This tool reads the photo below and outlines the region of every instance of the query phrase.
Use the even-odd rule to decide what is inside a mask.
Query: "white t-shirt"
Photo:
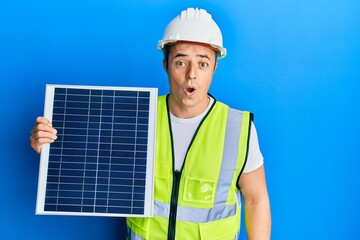
[[[214,99],[210,97],[210,102],[207,108],[204,112],[197,116],[193,118],[184,119],[175,117],[174,115],[170,113],[171,123],[173,136],[175,156],[175,170],[180,170],[183,164],[184,160],[188,147],[197,128],[199,124],[203,118],[209,110],[213,103]],[[254,125],[252,122],[249,143],[248,156],[246,164],[243,173],[247,173],[255,170],[263,165],[263,157],[259,147],[258,139],[256,130]]]

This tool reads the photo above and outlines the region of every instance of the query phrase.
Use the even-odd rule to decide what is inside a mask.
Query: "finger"
[[[31,135],[31,139],[36,140],[43,138],[45,139],[49,139],[56,140],[57,138],[56,131],[54,128],[54,131],[44,131],[40,130],[34,131]]]
[[[31,133],[34,134],[37,132],[47,132],[55,135],[56,133],[57,135],[57,130],[51,126],[43,123],[40,123],[34,127]]]
[[[41,116],[40,116],[36,118],[35,125],[42,124],[48,125],[48,126],[52,127],[52,125],[50,121],[46,118]]]
[[[30,132],[30,135],[34,135],[38,133],[39,132],[46,132],[50,134],[55,135],[57,134],[57,130],[54,128],[46,124],[40,123],[36,125],[35,126]]]
[[[44,144],[49,144],[54,142],[56,140],[52,138],[44,137],[36,138],[35,134],[30,137],[31,147],[38,153],[40,153],[41,149]]]

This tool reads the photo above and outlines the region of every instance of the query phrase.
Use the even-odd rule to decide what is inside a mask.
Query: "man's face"
[[[188,113],[195,116],[203,112],[208,105],[209,101],[207,94],[212,81],[212,77],[217,65],[214,49],[213,50],[203,45],[192,43],[186,43],[182,42],[171,46],[167,62],[164,58],[164,67],[167,72],[170,86],[170,109],[172,113],[179,117],[194,117],[188,115],[184,116],[179,112]]]

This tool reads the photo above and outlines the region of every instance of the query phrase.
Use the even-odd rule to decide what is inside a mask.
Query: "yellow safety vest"
[[[150,218],[127,218],[128,231],[127,238],[134,240],[166,240],[190,240],[202,239],[209,240],[232,240],[236,238],[240,228],[240,214],[241,202],[240,193],[237,187],[238,178],[246,163],[251,122],[251,113],[237,110],[215,100],[211,108],[198,127],[188,149],[183,166],[182,171],[174,171],[174,156],[169,109],[166,96],[161,96],[158,100],[155,171],[154,196],[154,216]]]

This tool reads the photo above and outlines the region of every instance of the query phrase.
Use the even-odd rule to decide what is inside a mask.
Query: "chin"
[[[183,105],[184,106],[189,108],[193,107],[197,105],[196,101],[188,99],[186,99],[182,101]]]

